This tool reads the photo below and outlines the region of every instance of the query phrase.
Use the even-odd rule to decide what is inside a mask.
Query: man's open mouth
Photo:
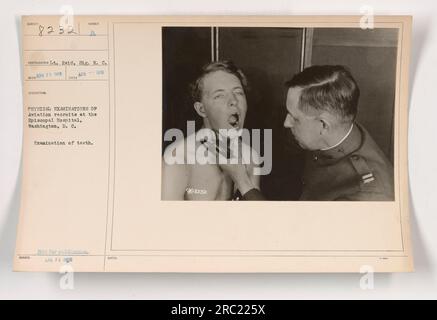
[[[234,128],[238,129],[240,126],[240,122],[239,124],[240,117],[238,113],[235,113],[231,115],[228,120],[229,124]]]

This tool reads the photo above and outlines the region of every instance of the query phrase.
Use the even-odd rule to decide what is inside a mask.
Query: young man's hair
[[[357,112],[360,93],[359,87],[348,69],[340,65],[316,65],[307,68],[297,74],[290,80],[286,82],[287,88],[293,88],[297,87],[302,89],[299,102],[299,108],[303,111],[307,111],[312,108],[313,110],[330,112],[338,116],[343,122],[351,122],[355,120]]]
[[[202,98],[203,90],[203,80],[205,76],[211,73],[218,71],[223,71],[233,75],[237,77],[240,81],[243,87],[243,89],[246,93],[248,88],[246,76],[244,74],[232,61],[218,61],[216,62],[212,62],[205,65],[202,69],[201,73],[196,80],[191,86],[191,90],[192,98],[194,102],[200,102]]]

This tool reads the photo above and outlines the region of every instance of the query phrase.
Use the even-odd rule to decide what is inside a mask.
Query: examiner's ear
[[[199,102],[195,102],[194,105],[194,107],[199,116],[202,116],[200,117],[204,118],[206,117],[206,113],[205,108],[203,104],[204,103]]]
[[[322,116],[319,120],[320,124],[320,135],[322,135],[328,133],[330,129],[331,125],[329,120],[323,117]]]

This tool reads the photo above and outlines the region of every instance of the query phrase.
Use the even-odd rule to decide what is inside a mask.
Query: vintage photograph
[[[162,141],[162,200],[264,200],[309,201],[394,201],[394,142],[396,77],[398,50],[398,28],[289,28],[267,27],[162,27],[163,108]]]
[[[66,265],[78,272],[274,272],[361,272],[363,266],[371,266],[373,272],[404,272],[413,270],[410,233],[408,170],[408,102],[411,16],[377,16],[373,28],[363,28],[359,16],[75,16],[74,28],[79,35],[67,35],[57,28],[59,16],[27,16],[22,19],[23,111],[23,169],[21,203],[13,270],[57,272]]]

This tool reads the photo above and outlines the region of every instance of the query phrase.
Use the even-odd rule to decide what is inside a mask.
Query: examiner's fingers
[[[213,142],[209,140],[203,142],[208,148],[215,156],[220,155],[223,159],[232,160],[232,163],[239,163],[239,160],[242,159],[242,142],[240,138],[236,138],[232,139],[228,138],[221,138],[227,141],[219,141]],[[227,163],[230,161],[226,161]]]

